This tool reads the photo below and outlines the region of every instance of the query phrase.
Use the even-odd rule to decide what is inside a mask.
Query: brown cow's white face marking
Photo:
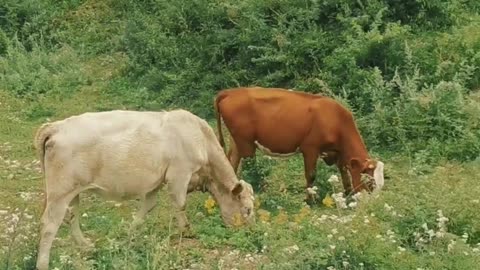
[[[375,171],[374,169],[374,174],[373,179],[374,177],[376,187],[377,189],[381,189],[384,185],[384,163],[380,161],[377,161]]]
[[[255,143],[260,150],[266,155],[274,157],[284,158],[292,156],[299,153],[300,151],[300,149],[298,148],[294,151],[296,152],[288,153],[275,153],[266,147],[262,145],[257,141],[255,141]]]

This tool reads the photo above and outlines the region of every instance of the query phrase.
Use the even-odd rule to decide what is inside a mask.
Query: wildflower
[[[260,207],[261,203],[259,198],[257,196],[254,201],[254,208],[257,209]]]
[[[352,196],[353,199],[358,202],[358,200],[359,202],[362,196],[362,193],[358,192],[359,193],[356,193],[353,195]]]
[[[240,213],[235,213],[233,217],[233,226],[236,227],[243,225],[244,221],[243,222],[243,218],[242,218]]]
[[[344,267],[345,268],[346,268],[350,265],[348,261],[343,261],[342,263]]]
[[[299,247],[297,245],[293,245],[293,246],[288,247],[283,250],[290,254],[292,254],[299,250]]]
[[[403,247],[399,246],[398,248],[400,252],[404,252],[407,250]]]
[[[447,247],[448,252],[451,252],[449,251],[453,250],[455,243],[456,243],[455,240],[451,240]]]
[[[364,219],[364,223],[366,224],[370,223],[369,219],[365,216]]]
[[[302,208],[296,216],[295,214],[295,219],[294,217],[296,223],[299,223],[306,217],[310,214],[310,208],[309,206],[305,204]]]
[[[392,207],[386,203],[385,202],[384,207],[387,211],[390,211],[394,208]]]
[[[204,206],[207,211],[207,213],[212,214],[214,210],[214,208],[216,204],[215,200],[214,200],[210,195],[206,201],[205,200]]]
[[[88,214],[86,213],[84,213],[83,212],[82,217],[88,217]]]
[[[467,241],[469,236],[468,233],[465,232],[462,236],[462,240],[465,244]]]
[[[63,264],[69,264],[71,261],[69,256],[67,255],[60,255],[60,262]]]
[[[343,209],[347,208],[346,201],[346,199],[342,196],[344,195],[343,192],[338,192],[340,193],[336,193],[332,194],[332,198],[334,199],[335,203],[338,207]]]
[[[428,253],[430,254],[429,255],[433,256],[437,253],[436,252],[432,251]]]
[[[334,235],[330,234],[328,235],[327,236],[328,240],[329,239],[333,238],[333,236]]]
[[[287,222],[288,220],[288,216],[284,210],[280,210],[279,214],[276,216],[275,221],[278,224],[283,224]]]
[[[340,241],[344,241],[345,239],[345,237],[343,236],[339,236],[338,239]]]
[[[357,206],[357,202],[351,202],[347,205],[349,206],[347,207],[354,208]]]
[[[329,179],[327,181],[330,183],[338,183],[339,181],[338,176],[336,175],[331,175]]]
[[[330,249],[334,250],[336,247],[335,245],[330,245],[330,247],[329,245]]]
[[[480,249],[478,248],[473,248],[472,251],[473,252],[475,253],[480,251]]]
[[[335,203],[331,196],[327,194],[323,200],[322,201],[322,202],[325,206],[329,208],[333,207],[333,206]]]
[[[257,212],[260,220],[262,223],[268,223],[270,220],[271,215],[269,211],[261,209],[260,208]]]
[[[334,229],[331,230],[332,234],[337,234],[338,232],[338,230],[334,228]]]
[[[468,252],[464,251],[464,253],[463,251],[464,255],[468,256],[470,254]]]
[[[314,187],[309,188],[311,187],[307,188],[307,193],[310,195],[316,195],[317,193],[318,187],[316,186],[312,186]]]

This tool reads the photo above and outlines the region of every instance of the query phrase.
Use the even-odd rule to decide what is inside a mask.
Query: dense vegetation
[[[251,252],[260,251],[264,245],[272,247],[267,261],[285,263],[285,268],[322,269],[332,265],[341,269],[474,269],[480,260],[469,249],[480,242],[480,225],[470,204],[478,203],[479,190],[474,180],[480,154],[480,2],[476,0],[295,0],[190,0],[178,1],[156,0],[109,0],[104,1],[82,0],[3,0],[0,4],[0,141],[13,144],[13,150],[6,146],[0,147],[0,192],[5,192],[6,198],[22,190],[41,191],[37,172],[21,172],[9,161],[32,162],[31,137],[36,126],[48,118],[56,119],[84,111],[123,108],[154,110],[183,107],[209,120],[213,115],[212,101],[216,92],[224,88],[251,85],[288,88],[335,97],[353,111],[369,150],[394,165],[387,165],[391,187],[384,194],[358,209],[357,219],[342,228],[338,220],[317,229],[311,212],[304,227],[288,237],[286,232],[292,229],[280,222],[271,227],[261,224],[249,232],[232,232],[221,227],[215,215],[200,220],[197,230],[201,242],[208,248],[230,247]],[[302,189],[301,160],[275,161],[260,156],[255,163],[246,162],[244,176],[258,188],[263,208],[279,216],[277,205],[296,212],[300,206]],[[156,242],[167,237],[167,232],[155,232],[152,220],[144,233],[158,233],[154,238],[134,243],[132,250],[122,249],[122,245],[102,242],[96,252],[88,255],[97,269],[116,267],[115,261],[153,268],[162,266],[163,258],[186,268],[198,255],[168,249]],[[423,222],[430,228],[437,226],[438,211],[441,205],[450,220],[448,242],[445,238],[419,243],[413,231],[428,236],[427,229],[421,232]],[[115,239],[126,238],[121,229],[109,231],[124,215],[104,212],[112,217],[112,221],[92,220],[86,225]],[[343,233],[364,229],[366,234],[349,236],[351,240],[338,245],[349,254],[329,250],[328,231],[336,228]],[[30,259],[22,261],[23,253],[33,254],[35,242],[31,242],[14,252],[9,248],[7,267],[32,268]],[[281,246],[295,244],[307,252],[303,256],[283,258]],[[400,235],[391,242],[371,243],[378,234],[387,230]],[[465,246],[451,253],[450,240],[466,234]],[[321,198],[336,190],[324,180],[319,180]],[[385,202],[399,209],[397,214],[388,216],[383,209]],[[26,202],[1,200],[13,210]],[[365,225],[363,215],[376,214],[371,227]],[[279,193],[274,189],[285,184],[289,194]],[[387,257],[397,251],[401,244],[401,253],[391,261]],[[20,182],[20,176],[35,180],[34,184]],[[335,170],[320,168],[322,178]],[[203,207],[198,201],[192,215]],[[343,266],[344,259],[357,266]],[[460,176],[446,175],[450,169]],[[326,214],[347,215],[334,211]],[[197,201],[205,198],[198,194]]]

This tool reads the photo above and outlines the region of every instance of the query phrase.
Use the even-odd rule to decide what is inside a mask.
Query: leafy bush
[[[75,51],[68,47],[64,47],[53,53],[45,52],[41,47],[35,46],[28,53],[21,43],[16,42],[8,48],[7,53],[5,57],[0,58],[0,88],[11,92],[20,97],[26,97],[34,100],[38,99],[40,95],[53,94],[67,96],[83,85],[88,83],[87,77],[83,74],[80,62],[79,57]]]

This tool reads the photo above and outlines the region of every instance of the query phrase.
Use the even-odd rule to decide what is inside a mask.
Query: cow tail
[[[221,100],[223,98],[219,93],[215,99],[214,104],[214,106],[216,115],[218,134],[218,139],[221,146],[225,151],[225,144],[223,135],[222,131],[221,116],[219,109],[218,104]]]
[[[36,150],[36,155],[39,160],[42,173],[45,174],[45,167],[44,163],[45,153],[46,147],[45,146],[50,137],[54,134],[56,130],[53,128],[53,124],[51,123],[45,123],[39,127],[36,133],[34,140],[34,146]],[[45,209],[46,205],[46,179],[44,182],[44,198],[43,209]]]

